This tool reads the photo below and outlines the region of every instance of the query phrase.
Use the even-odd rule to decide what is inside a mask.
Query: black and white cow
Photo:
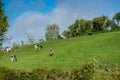
[[[39,45],[36,45],[35,43],[34,47],[35,51],[40,50],[38,49],[43,49],[43,46]]]
[[[5,54],[12,51],[14,50],[10,47],[6,47],[3,51],[3,54]]]
[[[16,55],[11,55],[10,58],[12,62],[16,62],[17,60],[17,59]]]

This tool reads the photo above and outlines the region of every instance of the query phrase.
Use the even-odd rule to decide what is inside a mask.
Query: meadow
[[[23,70],[27,71],[39,68],[42,69],[55,69],[53,68],[62,69],[72,69],[84,64],[88,64],[93,62],[93,59],[97,59],[99,61],[104,64],[111,64],[120,63],[120,31],[118,31],[116,32],[103,33],[92,35],[88,35],[72,38],[58,40],[48,41],[41,43],[41,44],[43,47],[44,48],[36,52],[34,49],[34,45],[25,45],[5,55],[2,55],[0,59],[0,66],[7,67],[11,69]],[[10,61],[10,56],[13,55],[14,53],[17,57],[17,62],[14,62],[14,63]],[[53,56],[49,56],[48,51],[52,48],[54,52],[54,54]]]

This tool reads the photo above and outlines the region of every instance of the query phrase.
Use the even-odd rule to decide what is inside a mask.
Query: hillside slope
[[[71,69],[83,64],[90,63],[92,62],[94,58],[98,60],[102,63],[111,64],[119,63],[120,59],[120,33],[119,31],[117,32],[103,33],[95,35],[88,36],[90,35],[79,37],[66,39],[53,41],[48,41],[41,44],[44,48],[44,49],[38,51],[34,51],[34,47],[35,46],[31,45],[24,46],[20,48],[15,50],[16,51],[11,52],[6,55],[3,55],[1,59],[0,60],[0,66],[8,67],[12,69],[29,70],[35,69],[38,68],[49,68],[49,69],[53,68],[70,69]],[[13,54],[17,55],[18,61],[14,63],[10,61],[10,55],[11,55]],[[48,52],[51,47],[54,51],[54,55],[50,57],[48,54]]]

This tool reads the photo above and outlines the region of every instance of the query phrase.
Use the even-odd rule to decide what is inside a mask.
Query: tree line
[[[119,25],[120,21],[120,12],[119,12],[115,13],[115,14],[110,20],[109,16],[103,16],[105,15],[98,17],[96,17],[91,20],[79,19],[75,20],[74,23],[68,26],[68,29],[63,31],[62,35],[67,38],[70,38],[78,36],[87,35],[85,34],[92,35],[93,33],[102,32],[100,33],[104,32],[113,31],[120,30],[120,23]],[[51,24],[53,25],[49,25],[47,26],[45,34],[46,40],[53,40],[60,39],[62,38],[59,33],[59,26],[56,24]]]

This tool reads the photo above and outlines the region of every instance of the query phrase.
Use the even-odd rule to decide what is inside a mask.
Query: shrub
[[[92,35],[92,32],[89,32],[88,35]]]
[[[93,70],[94,72],[93,68],[93,64],[87,65],[86,63],[83,67],[79,67],[73,70],[72,73],[72,79],[75,80],[89,80],[93,78]]]
[[[112,75],[112,79],[115,80],[120,80],[120,73],[116,74],[116,72],[113,72]]]
[[[93,75],[93,66],[92,64],[88,65],[87,64],[82,67],[79,67],[71,71],[58,69],[46,70],[48,69],[36,69],[30,72],[21,71],[17,70],[11,70],[7,68],[1,67],[0,68],[0,79],[7,80],[88,80],[92,79]]]
[[[49,71],[47,77],[47,79],[56,80],[70,80],[70,76],[72,75],[69,74],[70,72],[66,70],[54,69],[53,69]]]

